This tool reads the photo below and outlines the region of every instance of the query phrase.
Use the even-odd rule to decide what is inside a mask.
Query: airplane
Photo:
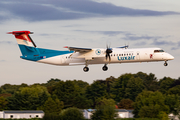
[[[85,48],[73,47],[65,46],[64,48],[70,49],[66,51],[65,51],[46,49],[42,48],[38,48],[32,39],[29,34],[33,34],[33,32],[27,31],[13,31],[11,32],[6,33],[8,34],[12,34],[14,35],[16,39],[22,54],[23,55],[19,57],[26,60],[27,60],[36,62],[49,64],[62,66],[77,65],[85,65],[84,69],[83,67],[84,72],[88,72],[90,70],[89,69],[88,65],[95,64],[105,64],[102,68],[103,71],[107,71],[108,69],[107,65],[113,63],[123,63],[146,62],[150,62],[165,61],[164,66],[168,65],[167,61],[172,59],[173,61],[174,57],[160,48],[143,48],[129,49],[127,45],[121,47],[111,48],[108,45],[106,49],[104,48]]]

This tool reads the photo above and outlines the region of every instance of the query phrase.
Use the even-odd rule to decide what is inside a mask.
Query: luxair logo
[[[119,56],[116,58],[120,61],[127,60],[134,60],[135,58],[135,56],[120,57]]]
[[[101,50],[99,49],[98,49],[95,51],[96,55],[100,55],[101,54]]]

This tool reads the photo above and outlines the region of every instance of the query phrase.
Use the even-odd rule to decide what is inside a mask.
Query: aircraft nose
[[[175,58],[173,56],[169,54],[168,58],[169,60],[173,60]]]

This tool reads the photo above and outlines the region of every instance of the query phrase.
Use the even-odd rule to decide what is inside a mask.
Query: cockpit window
[[[160,52],[164,52],[164,50],[154,50],[154,53]]]

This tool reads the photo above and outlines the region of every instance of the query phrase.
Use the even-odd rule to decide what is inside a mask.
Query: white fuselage
[[[89,52],[86,52],[82,53],[76,52],[68,54],[61,55],[44,59],[37,61],[38,62],[50,64],[63,66],[68,65],[80,65],[99,64],[118,63],[143,62],[147,62],[160,61],[164,61],[173,60],[174,58],[173,56],[168,53],[165,52],[159,48],[147,48],[131,49],[127,49],[113,48],[113,52],[110,54],[111,58],[111,60],[105,58],[106,50],[107,49],[102,49],[96,48],[98,49],[93,49]]]

